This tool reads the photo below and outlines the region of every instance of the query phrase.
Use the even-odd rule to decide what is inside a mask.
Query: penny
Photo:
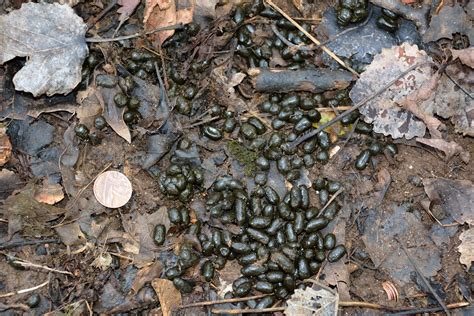
[[[127,177],[123,174],[117,171],[106,171],[98,176],[94,183],[93,191],[95,196],[99,203],[109,208],[116,208],[120,207],[124,205],[130,200],[132,193],[132,187],[131,183]]]

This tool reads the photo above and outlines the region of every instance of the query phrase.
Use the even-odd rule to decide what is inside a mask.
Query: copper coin
[[[116,208],[120,207],[124,205],[130,200],[132,193],[132,187],[131,183],[127,177],[123,174],[117,171],[106,171],[98,176],[95,181],[93,190],[95,196],[99,203],[109,208]]]

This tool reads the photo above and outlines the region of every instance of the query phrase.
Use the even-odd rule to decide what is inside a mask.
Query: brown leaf
[[[458,250],[461,254],[460,258],[459,260],[462,264],[467,266],[467,270],[469,270],[471,266],[474,261],[474,228],[471,228],[467,230],[460,234],[459,238],[461,242],[462,243],[458,246]]]
[[[459,50],[452,50],[453,59],[455,60],[455,59],[459,58],[462,63],[472,68],[474,68],[474,47],[470,47],[465,49]]]
[[[470,155],[468,151],[463,149],[460,145],[453,141],[449,142],[440,138],[433,139],[421,138],[416,138],[417,142],[421,143],[444,152],[446,161],[450,160],[455,155],[459,154],[464,163],[468,163],[470,159]]]
[[[110,126],[117,134],[123,138],[128,142],[131,143],[131,134],[129,129],[127,125],[123,119],[123,114],[126,109],[121,109],[116,106],[114,100],[114,95],[118,92],[118,88],[109,88],[101,87],[95,95],[103,109],[103,114],[105,119]]]
[[[53,205],[65,198],[64,197],[63,189],[61,185],[56,183],[49,183],[45,182],[41,187],[35,191],[34,197],[36,201],[43,203],[50,204],[48,205]]]
[[[432,203],[439,203],[441,207],[446,213],[451,215],[455,220],[461,223],[467,222],[470,225],[474,225],[474,213],[473,209],[474,201],[474,185],[471,181],[465,180],[453,180],[442,178],[434,179],[424,179],[423,183],[425,191]]]
[[[18,193],[8,197],[0,209],[0,213],[8,219],[8,238],[10,239],[17,232],[22,231],[24,235],[33,236],[39,235],[48,236],[52,235],[53,231],[45,224],[50,221],[56,219],[60,214],[64,213],[64,210],[47,204],[36,201],[34,197],[35,188],[33,184],[28,184]]]
[[[8,136],[6,134],[6,128],[0,126],[0,167],[7,163],[9,160],[11,155],[12,147],[11,143]]]
[[[96,96],[97,91],[96,87],[91,85],[85,90],[77,92],[76,101],[80,106],[76,108],[76,115],[80,122],[81,123],[87,126],[93,126],[93,123],[96,116],[100,115],[103,111],[100,103]]]
[[[185,24],[192,22],[194,6],[194,2],[190,2],[185,0],[146,0],[144,16],[143,22],[145,27],[145,31],[151,31],[155,29],[180,23]],[[156,47],[160,47],[165,40],[174,34],[174,30],[166,30],[150,35],[150,39]]]
[[[171,316],[174,309],[182,304],[182,299],[181,294],[174,286],[172,281],[164,279],[156,279],[152,281],[152,286],[157,294],[159,299],[160,304],[162,309],[163,316]]]
[[[139,270],[133,282],[131,289],[135,294],[147,283],[159,277],[163,270],[163,265],[158,261],[155,262]]]
[[[123,22],[124,21],[128,19],[132,14],[140,2],[140,0],[118,0],[118,4],[122,6],[116,11],[120,14],[119,21]]]

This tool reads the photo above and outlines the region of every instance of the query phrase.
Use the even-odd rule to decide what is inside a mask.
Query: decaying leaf
[[[178,0],[146,0],[145,10],[143,23],[146,31],[151,31],[158,28],[174,25],[179,23],[186,24],[192,22],[193,18],[194,5],[194,1]],[[156,47],[160,46],[165,40],[174,34],[174,30],[167,30],[150,35],[150,39]]]
[[[464,163],[468,163],[470,159],[469,151],[462,149],[464,148],[452,140],[450,142],[440,138],[429,139],[425,138],[417,138],[416,141],[426,145],[444,152],[446,162],[454,156],[459,154]]]
[[[109,253],[100,253],[93,261],[91,264],[92,266],[100,269],[103,271],[107,270],[110,266],[112,263],[113,258],[112,257]]]
[[[162,309],[163,316],[171,316],[173,309],[181,305],[182,301],[181,293],[177,290],[172,281],[164,279],[156,279],[152,281],[152,286],[157,294],[159,299],[160,304]]]
[[[82,231],[79,223],[78,222],[74,222],[72,223],[55,227],[55,230],[59,237],[62,242],[63,243],[68,246],[77,245],[84,243],[87,240],[86,237]]]
[[[114,97],[118,91],[118,88],[110,88],[100,87],[95,95],[98,101],[103,109],[103,115],[105,119],[110,126],[117,134],[123,138],[128,142],[131,143],[131,134],[129,129],[127,125],[123,119],[123,114],[126,109],[121,109],[116,106],[114,102]]]
[[[9,161],[11,154],[12,150],[12,146],[8,136],[6,133],[6,128],[1,126],[0,127],[0,167],[4,165]]]
[[[0,65],[16,57],[28,57],[26,64],[13,78],[16,90],[29,92],[36,96],[46,93],[49,96],[55,94],[66,94],[73,90],[81,79],[81,68],[88,51],[85,39],[86,26],[81,18],[75,14],[72,8],[67,5],[36,3],[24,3],[20,9],[0,17]]]
[[[322,286],[319,290],[315,290],[310,287],[306,287],[306,289],[296,289],[293,295],[286,301],[287,305],[284,311],[284,315],[290,315],[309,316],[313,315],[326,316],[336,316],[338,313],[338,308],[339,298],[338,293],[330,289]]]
[[[141,269],[138,272],[133,282],[131,289],[134,293],[138,293],[139,290],[147,283],[158,278],[160,278],[159,277],[163,270],[163,265],[158,261],[155,262]]]
[[[469,16],[459,4],[453,5],[455,6],[444,5],[438,15],[433,15],[428,30],[423,35],[424,42],[436,41],[442,38],[452,39],[454,34],[457,33],[468,35],[470,43],[474,43],[474,32],[471,21]]]
[[[51,236],[54,231],[46,225],[48,221],[56,219],[60,214],[64,213],[64,210],[44,203],[39,202],[34,199],[35,186],[32,184],[27,184],[19,193],[11,195],[6,199],[3,205],[0,209],[0,213],[3,214],[3,217],[8,219],[8,238],[10,239],[17,232],[21,231],[23,235],[32,236],[40,235],[45,236]]]
[[[458,246],[458,250],[461,254],[459,261],[468,268],[465,270],[469,270],[471,266],[474,261],[474,228],[471,228],[467,230],[460,234],[459,238],[461,242],[462,243]]]
[[[51,205],[53,205],[65,198],[64,197],[64,194],[63,189],[61,185],[57,183],[48,183],[46,180],[41,187],[36,190],[34,196],[35,200],[39,202],[44,203]]]
[[[403,101],[406,97],[419,89],[423,84],[433,76],[430,67],[419,67],[418,69],[409,73],[399,80],[384,92],[371,100],[361,107],[360,111],[364,116],[365,121],[374,125],[374,131],[397,138],[404,137],[408,139],[415,137],[420,137],[424,135],[426,127],[423,122],[416,118],[414,114],[399,107],[398,104]],[[381,53],[375,57],[373,61],[363,73],[350,92],[350,96],[353,102],[357,103],[370,96],[380,89],[414,64],[424,63],[432,60],[424,51],[420,51],[416,45],[410,45],[405,43],[400,46],[396,46],[389,49],[383,49]],[[419,110],[429,113],[431,109],[423,107]]]
[[[454,180],[442,178],[431,178],[422,180],[423,182],[425,191],[432,203],[436,203],[439,204],[446,214],[450,214],[454,219],[460,223],[467,223],[470,225],[474,225],[474,184],[468,180]]]
[[[81,106],[77,107],[76,105],[76,115],[79,120],[81,124],[85,124],[87,126],[93,126],[94,119],[103,112],[102,106],[96,96],[97,90],[95,86],[91,85],[85,90],[77,92],[76,101]]]
[[[140,2],[140,0],[118,0],[118,4],[122,6],[116,11],[120,14],[119,21],[123,22],[124,21],[128,19],[134,11]]]
[[[453,59],[455,60],[455,59],[459,58],[462,63],[472,68],[474,68],[474,47],[470,47],[465,49],[459,50],[452,50]]]
[[[235,87],[242,82],[246,75],[242,73],[237,73],[231,74],[229,78],[226,74],[227,64],[217,67],[212,70],[211,77],[219,88],[218,88],[216,97],[219,103],[240,112],[246,107],[246,103],[242,99],[238,97],[235,91]]]

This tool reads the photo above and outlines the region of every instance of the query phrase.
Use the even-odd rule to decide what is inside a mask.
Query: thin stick
[[[62,270],[59,270],[45,266],[39,265],[22,259],[18,259],[13,261],[14,264],[18,264],[24,267],[27,267],[38,268],[46,270],[52,272],[74,276],[71,272]]]
[[[280,8],[270,0],[266,0],[266,2],[282,15],[309,38],[309,39],[317,45],[321,45],[321,42],[317,40],[314,36],[309,33],[298,23],[289,16]],[[342,66],[348,70],[356,76],[359,77],[359,74],[353,69],[347,65],[336,55],[328,48],[325,46],[321,46],[321,49],[324,51],[331,57],[335,60]]]
[[[49,284],[49,280],[45,282],[36,286],[29,288],[3,294],[0,294],[0,298],[10,297],[11,296],[19,294],[22,294],[34,291]]]
[[[415,308],[413,309],[392,314],[392,316],[399,315],[411,315],[416,314],[431,313],[441,311],[443,311],[442,307],[435,307],[431,308]],[[453,309],[465,307],[470,305],[470,303],[468,302],[457,302],[459,303],[448,304],[446,307],[449,309]]]
[[[43,240],[29,240],[21,241],[6,243],[2,245],[0,245],[0,250],[2,250],[19,247],[27,245],[35,245],[49,243],[60,243],[60,240],[56,239],[45,239]]]
[[[422,280],[425,286],[429,289],[431,293],[435,298],[443,309],[445,313],[449,316],[450,314],[447,307],[443,301],[438,295],[427,280],[426,279],[417,265],[408,252],[408,250],[405,246],[404,243],[395,236],[394,239],[398,242],[405,253],[408,259],[415,269]]]
[[[344,188],[340,188],[336,193],[332,195],[332,196],[320,211],[319,213],[321,214],[334,200],[338,195],[344,191]]]
[[[98,38],[94,37],[88,38],[85,39],[86,42],[97,43],[109,42],[118,41],[136,38],[139,37],[149,35],[154,33],[163,31],[168,30],[172,30],[179,29],[183,27],[183,24],[179,23],[179,24],[170,25],[170,26],[161,27],[145,33],[136,33],[131,35],[123,36],[112,38]]]
[[[29,306],[28,306],[24,304],[12,304],[8,305],[1,303],[0,304],[0,312],[2,312],[11,309],[20,309],[25,311],[29,311],[30,310]]]
[[[262,313],[277,312],[281,312],[285,310],[285,307],[275,307],[273,308],[253,309],[222,309],[224,310],[217,309],[213,309],[212,308],[211,313],[218,314],[237,314],[254,313],[258,314]]]
[[[205,306],[222,304],[240,302],[249,300],[262,298],[271,295],[269,294],[261,294],[263,295],[249,296],[251,297],[234,298],[219,300],[210,301],[206,301],[188,304],[179,306],[177,309],[182,309],[196,307],[200,307]]]
[[[323,130],[332,125],[361,107],[366,103],[371,100],[378,96],[390,87],[396,82],[416,68],[428,65],[434,65],[434,62],[426,62],[424,63],[416,64],[410,67],[395,78],[376,92],[362,100],[353,106],[330,121],[322,125],[318,128],[309,132],[309,133],[303,135],[291,143],[290,144],[292,148],[296,147],[303,142],[313,137]]]

